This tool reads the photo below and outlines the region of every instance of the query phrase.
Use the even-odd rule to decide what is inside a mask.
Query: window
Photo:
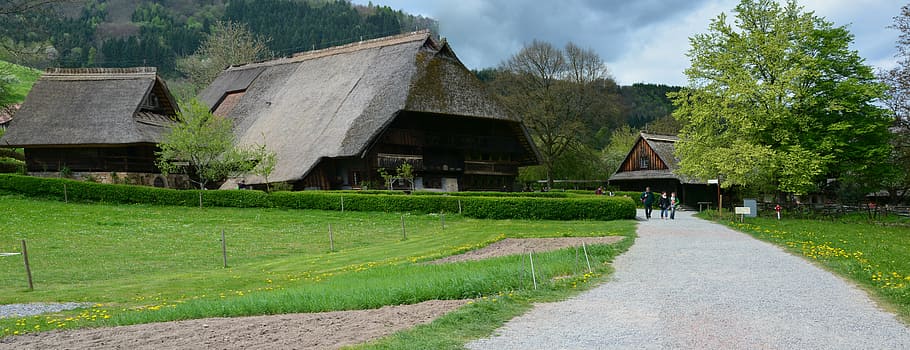
[[[650,160],[647,152],[643,146],[640,151],[640,159],[639,168],[642,169],[649,169],[650,167]]]

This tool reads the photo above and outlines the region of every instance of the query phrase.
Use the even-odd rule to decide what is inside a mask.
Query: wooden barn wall
[[[625,172],[643,170],[661,170],[668,169],[666,165],[644,139],[639,139],[628,158],[625,161],[620,168],[619,172]],[[641,168],[642,158],[647,158],[649,167],[645,168]]]
[[[29,172],[52,172],[61,171],[64,167],[72,171],[103,172],[132,172],[155,173],[160,172],[155,164],[157,147],[153,145],[135,145],[122,147],[81,147],[59,148],[26,148],[25,152],[27,168]]]

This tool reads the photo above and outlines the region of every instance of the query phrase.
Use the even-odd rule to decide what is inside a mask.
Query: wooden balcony
[[[517,163],[511,162],[507,163],[486,161],[465,161],[465,174],[492,175],[504,175],[513,176],[518,174],[518,167]]]
[[[377,156],[377,168],[396,169],[406,162],[411,165],[414,171],[419,171],[424,169],[423,161],[423,157],[419,155],[389,154],[383,153],[379,153]]]

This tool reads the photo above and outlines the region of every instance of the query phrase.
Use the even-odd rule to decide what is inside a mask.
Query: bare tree
[[[205,38],[196,52],[192,55],[178,60],[178,70],[186,74],[196,88],[203,88],[212,82],[222,70],[232,65],[247,63],[267,58],[271,55],[266,45],[269,40],[253,35],[244,24],[229,22],[218,22],[213,25],[210,33]]]
[[[604,85],[612,81],[603,62],[593,50],[581,48],[571,42],[562,51],[549,43],[535,40],[502,64],[500,70],[506,73],[505,79],[497,79],[501,97],[511,111],[521,118],[530,130],[540,151],[549,186],[551,187],[554,164],[570,149],[576,146],[588,132],[585,128],[585,121],[604,115],[603,110],[594,107],[603,97]]]

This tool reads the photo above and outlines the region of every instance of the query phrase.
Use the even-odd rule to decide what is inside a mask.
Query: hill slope
[[[34,69],[14,64],[4,61],[0,61],[0,106],[5,106],[11,104],[21,103],[34,83],[41,76],[41,71]]]
[[[230,21],[246,24],[253,33],[269,39],[269,49],[279,56],[416,30],[415,28],[436,30],[436,20],[412,15],[383,6],[363,6],[340,0],[331,1],[273,0],[89,0],[58,6],[56,13],[33,11],[27,23],[0,27],[0,42],[13,42],[21,50],[39,52],[26,60],[19,57],[15,62],[37,67],[51,66],[66,67],[113,67],[156,66],[164,76],[172,78],[181,76],[176,69],[176,59],[193,53],[216,21]],[[0,21],[19,20],[0,13]],[[11,59],[5,53],[0,45],[0,59]],[[51,47],[46,49],[41,45],[50,42]]]

